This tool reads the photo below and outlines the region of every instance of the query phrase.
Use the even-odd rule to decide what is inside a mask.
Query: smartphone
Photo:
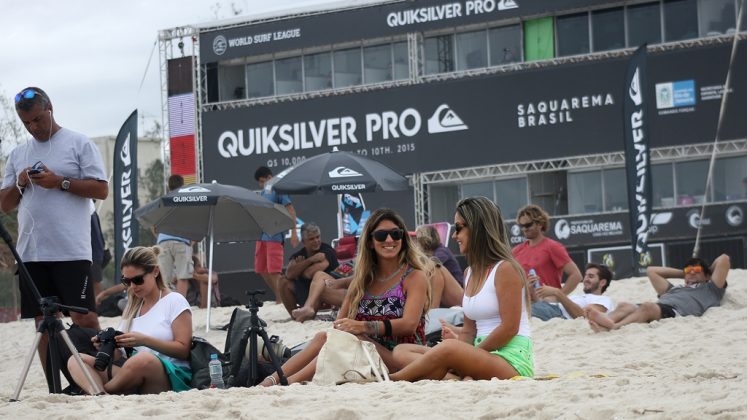
[[[29,174],[27,175],[33,175],[38,174],[45,171],[44,170],[44,169],[42,161],[37,161],[27,173]]]

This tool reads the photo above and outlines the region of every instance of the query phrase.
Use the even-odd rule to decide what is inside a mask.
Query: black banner
[[[634,259],[632,249],[627,246],[614,247],[596,248],[587,250],[587,261],[607,265],[613,273],[613,280],[642,276],[636,272],[637,267],[631,265]],[[651,261],[649,265],[658,266],[666,266],[670,263],[667,262],[665,248],[663,244],[649,244],[649,249]]]
[[[382,162],[403,174],[495,164],[623,151],[623,82],[628,60],[621,58],[554,66],[547,68],[446,81],[227,110],[205,110],[202,115],[204,179],[253,188],[253,171],[260,165],[271,167],[276,174],[300,160],[337,148],[363,154]],[[730,44],[650,54],[646,99],[650,104],[650,148],[709,142],[714,138],[723,84],[729,60]],[[747,54],[737,54],[733,73],[733,91],[729,96],[722,131],[723,140],[747,137],[747,120],[738,112],[747,108]],[[741,41],[738,48],[747,48],[747,42]],[[673,93],[679,98],[692,99],[672,101]],[[657,89],[663,98],[657,102]]]
[[[410,0],[314,13],[309,15],[275,19],[268,21],[238,25],[233,24],[227,28],[209,27],[205,24],[200,32],[200,59],[202,64],[242,57],[347,42],[385,37],[485,22],[509,20],[510,24],[520,17],[534,17],[569,10],[576,10],[606,3],[620,3],[615,0],[559,0],[547,1],[525,0]]]
[[[113,174],[114,197],[113,208],[115,256],[114,257],[115,279],[120,278],[120,261],[126,250],[131,247],[138,245],[139,224],[133,214],[134,209],[139,208],[137,181],[138,176],[137,155],[137,109],[127,119],[120,129],[115,142],[114,151]]]
[[[740,235],[747,234],[747,200],[729,203],[706,205],[704,217],[700,220],[700,206],[652,209],[649,221],[649,242],[662,242],[676,240],[694,239],[698,226],[702,225],[702,236],[709,237]],[[591,215],[569,216],[554,216],[547,232],[547,236],[558,241],[568,248],[582,248],[609,245],[624,245],[630,249],[631,237],[630,220],[628,212],[616,212]],[[513,247],[525,240],[518,225],[510,223],[510,241]]]
[[[651,117],[649,112],[646,93],[647,79],[647,48],[645,43],[636,50],[629,60],[625,81],[625,93],[623,117],[624,121],[626,174],[628,189],[628,198],[633,266],[636,275],[644,275],[646,268],[652,262],[648,247],[649,224],[652,203],[652,187],[650,161],[648,122]]]

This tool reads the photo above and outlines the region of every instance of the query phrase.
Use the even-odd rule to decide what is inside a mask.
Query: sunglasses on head
[[[452,228],[456,234],[459,234],[461,230],[468,226],[465,224],[460,224],[456,223],[452,225]]]
[[[703,267],[699,265],[691,265],[684,267],[684,269],[683,270],[685,274],[694,273],[699,273],[703,272]]]
[[[147,269],[143,274],[130,278],[123,276],[121,278],[121,283],[127,287],[128,287],[132,284],[139,286],[144,284],[144,278],[145,276],[153,271],[152,269]]]
[[[17,105],[20,101],[25,99],[28,100],[32,99],[37,95],[41,96],[41,94],[35,90],[31,89],[26,89],[18,93],[15,97],[15,102]]]
[[[401,229],[392,229],[390,230],[377,230],[371,233],[373,237],[377,242],[382,242],[386,241],[387,237],[390,235],[393,241],[397,241],[402,239],[404,235],[404,231]]]

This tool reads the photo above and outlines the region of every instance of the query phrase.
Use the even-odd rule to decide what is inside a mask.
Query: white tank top
[[[502,324],[499,305],[494,279],[498,268],[503,261],[499,261],[490,272],[480,291],[474,296],[470,297],[466,295],[467,286],[471,277],[471,271],[468,267],[465,279],[465,294],[463,298],[463,309],[465,316],[475,321],[477,330],[476,336],[479,337],[488,335],[496,328]],[[525,290],[523,286],[521,295],[522,301],[522,308],[519,329],[517,335],[531,338],[531,329],[527,313]]]

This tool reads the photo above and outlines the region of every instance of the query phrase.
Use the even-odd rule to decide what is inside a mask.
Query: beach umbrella
[[[346,193],[407,190],[409,186],[407,179],[386,165],[358,154],[334,150],[330,152],[314,156],[295,165],[274,176],[268,183],[276,192],[284,194],[339,194]]]
[[[285,208],[266,199],[255,192],[241,187],[221,184],[215,182],[188,185],[172,191],[156,200],[146,204],[135,211],[135,215],[144,227],[155,227],[159,232],[198,241],[209,237],[209,250],[208,279],[212,279],[213,244],[218,242],[258,240],[263,232],[274,234],[290,229],[295,223]],[[212,281],[208,281],[207,315],[206,332],[209,328],[211,307]]]

